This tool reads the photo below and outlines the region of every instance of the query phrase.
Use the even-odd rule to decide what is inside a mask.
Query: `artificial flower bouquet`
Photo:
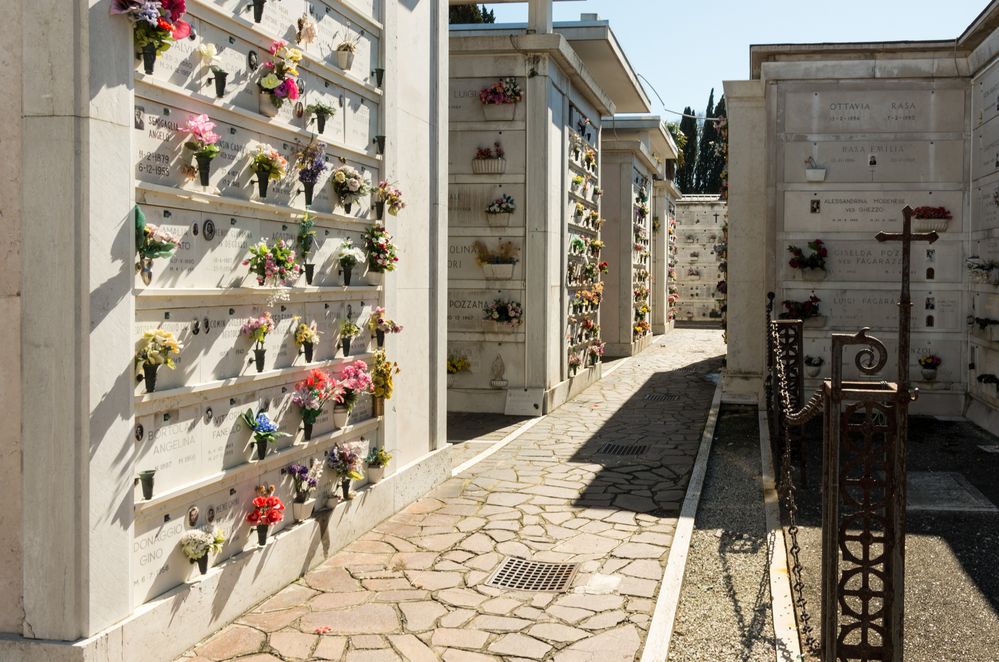
[[[501,79],[481,90],[479,95],[480,101],[483,105],[502,105],[519,103],[523,98],[523,94],[519,84],[515,78],[511,77]]]
[[[351,499],[350,488],[350,480],[361,480],[365,477],[361,472],[362,457],[356,446],[352,444],[338,444],[326,451],[326,466],[338,477],[341,482],[342,496],[345,501]]]
[[[265,311],[262,315],[248,320],[241,326],[240,335],[249,338],[255,345],[254,350],[254,356],[255,366],[258,373],[263,371],[265,355],[264,342],[267,335],[274,330],[275,325],[270,313]]]
[[[240,417],[243,423],[253,434],[258,460],[264,459],[271,444],[275,444],[278,438],[288,436],[288,434],[280,432],[276,423],[272,421],[266,412],[260,411],[254,414],[252,409],[247,409]]]
[[[355,167],[343,165],[333,171],[332,177],[333,189],[345,213],[349,214],[354,203],[358,202],[362,197],[369,194],[371,190],[370,184]]]
[[[300,95],[298,80],[299,73],[297,67],[303,56],[302,50],[289,46],[285,40],[280,39],[272,42],[269,48],[270,60],[261,65],[261,74],[257,83],[260,94],[260,112],[267,116],[273,117],[286,101],[296,101]]]
[[[327,168],[325,148],[321,143],[313,142],[301,149],[296,155],[295,166],[298,172],[298,177],[303,186],[306,207],[311,207],[313,203],[314,192],[315,186],[322,174]]]
[[[292,403],[300,408],[303,421],[304,437],[306,441],[311,440],[314,424],[318,419],[326,402],[334,395],[334,385],[327,373],[319,369],[310,371],[307,377],[295,385],[295,391],[292,397]]]
[[[403,326],[388,318],[385,314],[385,308],[380,306],[374,309],[368,321],[368,326],[370,331],[375,334],[379,348],[383,347],[386,334],[395,334],[399,333],[403,330]]]
[[[506,167],[505,152],[499,142],[495,142],[493,147],[478,147],[472,162],[472,169],[474,174],[504,174]]]
[[[380,405],[382,400],[391,399],[394,388],[393,379],[395,374],[400,372],[397,363],[388,360],[386,352],[380,349],[374,353],[371,370],[372,390],[372,395]],[[382,412],[376,411],[374,415],[382,415]]]
[[[828,254],[828,250],[821,239],[815,239],[806,245],[811,252],[807,254],[799,246],[789,245],[787,250],[791,255],[788,264],[792,269],[800,270],[805,280],[817,280],[824,277],[826,269],[826,258]]]
[[[372,381],[366,362],[358,360],[343,366],[334,378],[335,387],[333,397],[336,403],[335,409],[342,408],[348,413],[355,407],[361,395],[372,391]]]
[[[780,319],[796,319],[807,320],[811,318],[819,317],[821,314],[819,305],[821,301],[817,296],[811,295],[808,300],[803,302],[788,300],[783,301],[784,313],[780,314]]]
[[[319,484],[319,479],[323,476],[324,463],[320,460],[315,458],[307,465],[295,463],[283,470],[292,478],[294,495],[293,504],[293,514],[296,522],[303,521],[311,516],[315,505],[315,499],[309,499],[310,494],[316,490]]]
[[[193,150],[201,185],[208,186],[210,181],[210,170],[212,160],[218,156],[220,149],[217,144],[221,137],[213,131],[216,125],[205,113],[188,118],[185,129],[190,135],[189,140],[185,142],[185,149]]]
[[[221,550],[226,540],[223,530],[217,527],[211,529],[207,528],[187,530],[180,538],[179,545],[184,556],[193,564],[197,564],[202,575],[207,574],[208,568],[209,555],[213,553],[218,554]]]
[[[336,113],[336,107],[322,102],[317,102],[307,105],[304,111],[310,116],[314,115],[317,126],[318,133],[323,134],[325,130],[326,121]]]
[[[357,337],[360,333],[360,327],[348,318],[341,323],[339,327],[339,332],[344,357],[349,356],[353,338]]]
[[[351,69],[360,39],[360,34],[356,35],[352,35],[346,31],[344,37],[336,46],[334,52],[338,67],[346,71]]]
[[[508,194],[503,194],[487,206],[485,212],[490,215],[505,214],[512,214],[516,209],[516,204],[514,198]]]
[[[925,381],[932,381],[936,379],[937,375],[937,371],[943,360],[938,356],[933,354],[929,354],[920,357],[918,360],[921,370],[922,376]]]
[[[192,26],[182,19],[186,12],[186,0],[112,0],[109,11],[113,15],[124,15],[133,23],[133,41],[142,58],[145,74],[154,74],[155,60],[159,54],[169,49],[173,42],[190,37]]]
[[[259,545],[265,545],[268,533],[271,526],[283,521],[284,517],[283,512],[285,508],[284,504],[279,497],[275,496],[276,488],[273,484],[269,485],[261,484],[256,489],[257,496],[251,502],[252,509],[246,517],[246,522],[257,529]]]
[[[273,180],[277,181],[282,179],[286,176],[287,160],[278,151],[272,148],[259,145],[256,151],[251,157],[251,163],[250,168],[257,176],[258,193],[261,198],[266,198],[269,181]]]
[[[348,287],[351,283],[351,278],[353,269],[356,265],[365,261],[366,257],[364,252],[359,248],[355,247],[350,239],[346,237],[339,247],[336,256],[336,260],[343,274],[344,285]]]
[[[406,206],[403,200],[403,195],[400,189],[392,185],[387,180],[381,180],[373,191],[373,198],[376,204],[376,211],[378,220],[382,220],[386,209],[390,215],[395,216]]]
[[[487,306],[484,310],[484,319],[495,323],[498,325],[507,325],[514,328],[519,327],[523,322],[523,309],[520,303],[510,300],[505,300],[497,298],[493,303]]]
[[[459,354],[448,355],[446,366],[446,371],[448,375],[453,375],[470,370],[471,364],[466,355]]]
[[[315,346],[319,340],[320,333],[315,322],[308,324],[300,322],[296,328],[294,336],[294,341],[304,354],[307,364],[313,360]]]
[[[292,245],[283,239],[279,239],[272,247],[265,240],[250,248],[250,257],[243,261],[243,266],[249,266],[250,273],[255,275],[258,285],[279,286],[300,276],[302,269],[301,265],[297,262],[296,255]]]
[[[154,224],[147,223],[144,213],[137,204],[134,209],[136,250],[139,257],[136,267],[146,285],[150,284],[152,280],[152,263],[154,259],[169,257],[180,243],[180,238]]]
[[[386,449],[379,447],[371,447],[365,459],[365,463],[367,470],[369,483],[376,484],[383,479],[385,468],[392,459],[392,455]]]
[[[382,225],[376,224],[365,231],[364,238],[368,264],[368,271],[367,280],[370,285],[381,285],[383,281],[383,273],[395,270],[396,264],[399,260],[396,246],[391,242],[392,236]]]
[[[162,365],[174,370],[176,364],[171,355],[178,355],[183,347],[171,332],[163,329],[154,329],[144,333],[138,344],[135,355],[135,368],[143,370],[143,379],[147,393],[155,392],[157,370]]]
[[[300,221],[296,238],[296,245],[304,263],[304,268],[307,284],[312,285],[314,277],[315,264],[308,262],[308,256],[315,246],[317,234],[315,228],[315,221],[307,211],[302,220]]]

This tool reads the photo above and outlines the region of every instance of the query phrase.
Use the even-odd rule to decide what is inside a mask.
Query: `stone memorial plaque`
[[[863,241],[842,240],[832,238],[823,240],[829,253],[826,259],[826,281],[854,281],[862,283],[900,281],[902,248],[897,242],[883,244],[873,240]],[[931,246],[915,243],[912,249],[911,282],[947,282],[960,284],[964,269],[961,243],[957,241],[938,241]],[[781,262],[782,276],[787,286],[789,281],[803,281],[802,272],[789,266],[790,254],[785,252]],[[784,243],[797,246],[809,253],[809,249],[805,248],[809,239],[785,239]]]
[[[190,151],[185,155],[182,143],[185,137],[182,127],[186,122],[188,114],[152,101],[136,96],[134,110],[135,150],[135,178],[139,181],[167,186],[182,186],[187,179],[180,168],[190,156]]]
[[[299,0],[283,0],[279,2],[266,2],[261,22],[255,28],[271,39],[281,39],[293,45],[295,44],[297,30],[296,21],[302,14],[304,10],[304,3]],[[253,21],[252,11],[243,15]]]
[[[825,183],[890,183],[903,182],[920,183],[943,182],[961,182],[964,178],[964,142],[959,140],[893,141],[886,140],[854,141],[790,142],[784,145],[784,180],[789,183],[806,183],[805,161],[812,156],[819,167],[826,169]]]
[[[927,333],[913,333],[911,340],[909,364],[911,381],[918,382],[922,379],[918,362],[921,357],[931,354],[941,357],[942,361],[936,382],[960,382],[963,378],[965,362],[962,358],[962,342],[959,338],[934,336]],[[827,334],[822,336],[809,336],[805,338],[804,349],[805,356],[820,356],[826,361],[821,374],[824,379],[831,376],[829,361],[831,354],[831,342]],[[877,378],[893,381],[897,379],[898,342],[894,337],[881,334],[872,334],[885,344],[888,354],[887,364]],[[872,377],[862,375],[855,365],[852,352],[844,352],[843,372],[844,378],[852,380],[870,380]]]
[[[234,397],[217,400],[205,404],[202,408],[202,414],[206,430],[203,434],[203,442],[206,472],[210,474],[244,464],[254,451],[251,443],[252,433],[241,420],[242,413],[248,409],[254,409],[255,400],[247,396],[242,395]]]
[[[159,207],[142,206],[148,224],[154,225],[180,238],[180,242],[170,257],[154,259],[152,267],[153,279],[148,287],[161,288],[197,287],[197,270],[203,262],[205,254],[205,247],[201,237],[201,213],[179,209],[171,209]],[[136,272],[135,279],[135,287],[141,289],[147,287],[142,281],[140,273]]]
[[[870,232],[872,236],[882,230],[900,233],[902,226],[902,209],[907,205],[916,208],[923,206],[946,207],[953,216],[942,235],[961,233],[963,227],[964,191],[900,191],[896,190],[874,191],[824,191],[784,191],[784,227],[787,232],[813,232],[819,234],[826,232]]]
[[[310,88],[307,105],[314,103],[323,103],[333,107],[336,111],[335,115],[327,118],[324,128],[324,132],[320,134],[323,140],[341,143],[346,143],[345,134],[345,94],[343,89],[332,82],[317,76],[313,83],[310,76]],[[305,117],[307,130],[318,134],[318,127],[314,116]],[[330,152],[331,169],[338,165]]]
[[[494,226],[490,224],[490,217],[484,212],[488,205],[505,194],[512,196],[518,209],[510,216],[508,227],[519,228],[524,226],[524,213],[522,204],[525,199],[525,186],[521,184],[500,184],[485,183],[481,184],[451,184],[448,188],[448,205],[449,223],[457,227],[496,227],[498,231],[504,231],[503,226]]]
[[[867,327],[877,330],[890,331],[897,329],[898,319],[897,308],[898,292],[891,290],[868,290],[864,291],[836,289],[819,290],[786,288],[775,308],[780,312],[784,311],[783,300],[805,301],[813,291],[821,301],[819,305],[821,315],[826,317],[827,323],[824,330],[806,327],[805,331],[826,334],[834,330],[852,331]],[[965,316],[962,312],[960,292],[927,290],[920,288],[912,291],[913,305],[911,323],[912,331],[961,331],[965,326]]]
[[[999,176],[994,175],[973,183],[971,190],[971,207],[972,231],[985,230],[999,228]]]
[[[276,369],[291,367],[296,361],[298,350],[294,342],[294,334],[300,319],[304,314],[305,308],[303,303],[275,304],[275,308],[271,311],[275,324],[275,330],[267,336],[265,343],[267,349],[268,365]]]
[[[248,193],[252,192],[252,199],[275,205],[290,206],[292,197],[297,194],[300,184],[294,172],[295,154],[298,148],[295,143],[264,135],[261,135],[248,146],[247,155],[244,160],[246,168],[243,183]],[[270,180],[266,198],[260,198],[257,183],[258,175],[249,169],[249,161],[256,152],[258,145],[265,149],[272,148],[276,150],[288,161],[287,175],[279,180]]]
[[[256,286],[255,278],[248,276],[248,267],[241,263],[249,257],[249,248],[259,240],[260,232],[260,221],[252,219],[206,213],[204,217],[200,239],[206,246],[203,268],[198,270],[198,286],[203,287],[217,287],[221,288],[240,287],[246,282],[248,286]]]
[[[498,355],[501,359],[504,367],[503,376],[510,384],[522,384],[525,377],[523,345],[514,343],[448,341],[448,354],[467,356],[471,366],[468,371],[454,375],[453,388],[458,390],[465,389],[481,389],[494,390],[490,383],[493,379],[492,367]]]
[[[156,388],[157,392],[202,382],[201,362],[206,353],[207,343],[201,331],[203,309],[188,309],[178,308],[166,310],[137,310],[134,328],[136,348],[144,332],[158,328],[171,332],[183,348],[179,355],[174,355],[175,368],[172,370],[162,365],[157,372]],[[136,382],[136,394],[146,394],[146,388],[142,382]],[[141,369],[135,368],[135,374],[141,374]],[[200,333],[194,334],[196,328]]]
[[[207,310],[211,331],[209,339],[211,343],[206,354],[202,371],[204,381],[228,379],[246,374],[257,374],[253,362],[252,341],[240,334],[240,327],[250,318],[259,314],[263,311],[253,306],[244,305],[228,307],[214,307]]]
[[[491,304],[498,298],[522,303],[523,292],[507,291],[492,289],[471,290],[467,289],[452,289],[448,295],[448,326],[449,330],[459,331],[511,333],[520,330],[506,327],[498,331],[494,331],[493,324],[483,319],[484,309]]]
[[[520,261],[523,253],[523,237],[510,238],[504,237],[459,237],[453,236],[449,238],[448,257],[448,278],[455,280],[487,280],[483,270],[483,266],[479,264],[477,254],[473,244],[477,241],[482,241],[490,251],[498,251],[499,244],[510,241],[519,249],[516,255]],[[522,262],[518,261],[513,270],[513,280],[519,280],[523,278]]]
[[[136,521],[131,559],[132,595],[136,604],[144,603],[174,587],[183,583],[190,575],[192,566],[179,547],[180,538],[188,528],[185,521],[187,506],[179,507],[169,513],[170,519],[164,522],[162,517],[156,518],[143,518]]]
[[[193,83],[200,67],[200,59],[195,51],[200,42],[195,40],[187,39],[176,41],[171,41],[169,50],[159,53],[152,78],[162,80],[179,87],[197,90],[197,86]],[[185,18],[192,27],[192,34],[200,35],[204,27],[204,23],[192,14]],[[142,70],[141,61],[138,66],[138,71]]]
[[[373,397],[369,394],[362,394],[359,398],[357,403],[351,412],[348,421],[350,425],[356,425],[372,418],[373,414]]]
[[[255,98],[256,87],[250,79],[250,73],[247,69],[247,53],[254,47],[217,26],[204,20],[198,20],[197,42],[193,43],[195,51],[200,45],[214,45],[218,54],[212,64],[227,73],[224,94],[220,99],[244,108]],[[210,66],[195,53],[190,56],[194,66],[191,76],[185,81],[184,87],[192,91],[211,98],[218,98]]]
[[[271,446],[271,450],[287,448],[295,443],[297,433],[301,428],[301,414],[299,408],[292,404],[292,398],[294,391],[294,381],[283,386],[259,390],[256,394],[256,399],[253,405],[255,411],[262,410],[278,425],[279,431],[289,436],[280,437]]]
[[[199,499],[197,504],[201,512],[199,525],[207,527],[220,527],[227,538],[222,550],[216,558],[216,563],[241,552],[250,537],[246,534],[252,534],[244,520],[249,510],[250,503],[255,494],[255,489],[258,484],[255,477],[235,484],[229,483],[221,484],[219,491]],[[256,536],[252,535],[252,543],[256,545]]]
[[[975,80],[973,87],[974,98],[973,102],[975,113],[973,125],[977,126],[989,121],[999,115],[999,67],[993,65],[980,74]]]
[[[976,129],[973,134],[972,161],[971,178],[975,180],[999,171],[999,121],[987,123]]]
[[[335,356],[333,341],[336,335],[334,330],[335,314],[334,304],[328,303],[306,303],[305,308],[305,315],[302,322],[309,323],[315,322],[320,335],[319,341],[314,350],[313,364],[332,360]],[[300,356],[297,363],[305,366],[304,357]]]
[[[451,121],[468,122],[477,122],[486,121],[483,106],[480,100],[480,92],[500,79],[499,75],[494,78],[487,77],[467,78],[451,78],[449,82],[449,112]],[[526,103],[517,103],[513,118],[517,121],[524,121],[526,110]],[[522,90],[526,89],[526,79],[517,77]]]
[[[449,171],[451,175],[472,175],[472,162],[478,148],[494,148],[494,143],[499,142],[505,153],[507,175],[516,174],[523,175],[525,171],[526,157],[526,136],[523,130],[506,130],[504,131],[451,131],[449,143]],[[482,175],[482,181],[487,182],[496,177],[491,175]]]
[[[965,127],[965,90],[956,88],[928,89],[901,89],[873,83],[882,89],[871,89],[872,83],[854,84],[847,83],[813,91],[787,92],[784,101],[784,128],[786,132],[813,134],[831,133],[835,134],[923,132],[963,132]]]
[[[202,433],[199,407],[192,406],[155,413],[151,429],[146,429],[144,439],[136,443],[136,465],[140,470],[155,469],[155,496],[190,483],[205,474],[202,447]]]
[[[344,231],[332,228],[316,227],[316,245],[310,255],[310,260],[315,266],[313,286],[336,286],[341,283],[336,260],[336,254],[340,244],[340,236]],[[360,233],[355,233],[354,238],[360,237]],[[355,242],[355,245],[363,247],[363,244]]]
[[[345,124],[345,141],[347,145],[357,150],[371,154],[375,154],[374,137],[378,134],[377,117],[377,105],[364,97],[345,91],[345,105],[343,113]]]

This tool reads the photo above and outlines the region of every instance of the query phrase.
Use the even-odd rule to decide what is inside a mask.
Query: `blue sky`
[[[687,1],[661,0],[583,0],[555,3],[555,20],[577,20],[581,12],[598,14],[609,21],[634,69],[650,80],[670,109],[681,111],[688,104],[703,114],[709,90],[714,87],[720,96],[722,80],[748,78],[750,44],[943,39],[956,38],[988,4],[986,0],[836,0],[829,2],[810,0],[765,0],[751,3],[744,0]],[[526,4],[509,5],[487,5],[496,12],[497,22],[526,21]],[[654,112],[663,112],[654,95],[649,90]]]

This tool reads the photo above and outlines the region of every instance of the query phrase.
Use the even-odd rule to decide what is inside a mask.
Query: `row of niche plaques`
[[[218,565],[238,553],[258,549],[257,537],[245,520],[256,486],[262,483],[277,485],[277,495],[286,504],[285,519],[271,527],[270,537],[294,524],[292,514],[293,488],[289,477],[281,473],[282,465],[265,471],[251,474],[229,482],[220,482],[215,491],[194,497],[189,501],[179,500],[165,512],[139,516],[136,520],[131,559],[134,604],[142,604],[187,581],[198,572],[196,565],[192,565],[183,554],[178,544],[182,535],[191,528],[206,526],[222,528],[227,540],[220,553],[209,558],[212,565]],[[320,509],[326,496],[336,490],[337,477],[326,470],[315,493],[320,500],[316,510]],[[323,459],[324,453],[334,442],[318,443],[314,450],[294,461],[307,464],[313,458]],[[363,455],[371,442],[354,434],[347,442],[358,447]],[[160,477],[158,472],[156,479],[158,487]]]
[[[257,462],[252,433],[239,418],[247,409],[266,412],[284,434],[268,450],[264,462],[278,452],[292,448],[322,443],[323,437],[336,431],[332,416],[333,404],[328,402],[314,425],[311,441],[303,439],[301,410],[292,403],[295,381],[287,384],[265,388],[253,393],[219,398],[205,403],[176,408],[136,417],[135,438],[137,471],[155,470],[154,497],[235,468]],[[372,418],[371,396],[364,393],[350,414],[348,425],[356,425]],[[136,502],[141,502],[141,492],[136,488]]]
[[[136,312],[135,337],[139,338],[146,331],[158,328],[171,332],[184,347],[176,361],[176,369],[158,370],[156,393],[161,394],[167,390],[258,374],[254,361],[254,342],[240,333],[243,323],[266,312],[271,312],[275,328],[265,339],[264,346],[266,353],[262,373],[295,367],[305,367],[333,360],[362,356],[372,348],[372,338],[367,323],[377,302],[373,300],[348,302],[282,303],[269,310],[261,305],[212,306],[169,310],[140,310]],[[295,329],[302,322],[308,324],[315,323],[320,334],[311,363],[307,363],[294,342]],[[349,354],[344,354],[342,339],[338,335],[340,324],[349,319],[360,327],[360,333],[350,341]],[[145,393],[145,388],[137,383],[136,395]]]
[[[192,3],[186,18],[192,26],[194,38],[175,42],[168,51],[160,54],[152,77],[192,92],[215,96],[214,82],[206,80],[213,76],[198,52],[199,46],[214,45],[217,55],[210,64],[227,73],[226,93],[221,99],[240,105],[241,87],[252,88],[254,105],[246,108],[255,110],[256,76],[262,63],[266,61],[271,41],[281,39],[304,52],[307,56],[299,70],[314,68],[313,59],[332,70],[343,70],[345,74],[371,86],[379,85],[379,39],[375,30],[352,20],[339,7],[326,5],[315,0],[284,0],[280,2],[267,2],[261,23],[253,25],[251,14],[241,11],[249,6],[247,0],[225,0],[235,19],[242,17],[254,27],[254,32],[247,33],[243,28],[225,29],[225,18],[208,12]],[[355,52],[349,67],[340,67],[335,54],[335,46],[345,40],[356,41]],[[306,74],[306,89],[319,89],[309,84],[315,82]],[[238,34],[249,34],[254,41],[241,38]],[[304,31],[298,26],[301,19],[306,27]]]
[[[274,221],[193,211],[177,208],[143,206],[148,222],[171,232],[181,240],[171,257],[155,259],[153,266],[155,288],[196,288],[200,289],[258,287],[256,278],[242,262],[249,257],[249,249],[263,240],[272,244],[281,239],[294,246],[299,226],[296,221]],[[349,240],[354,247],[364,247],[363,226],[350,231],[316,224],[316,245],[305,259],[315,266],[314,287],[339,287],[343,279],[336,257],[342,243]],[[366,264],[359,264],[353,269],[351,285],[363,284]],[[303,274],[297,282],[288,282],[289,286],[305,287],[306,280]],[[141,276],[136,274],[135,288],[143,287]],[[302,262],[302,256],[296,254],[297,261]]]
[[[294,167],[295,155],[306,143],[285,140],[212,118],[217,124],[215,131],[221,136],[219,155],[212,161],[209,187],[201,187],[193,166],[194,154],[183,146],[190,136],[184,129],[188,119],[202,111],[180,108],[136,97],[134,122],[135,136],[134,147],[135,177],[138,182],[206,192],[244,200],[252,199],[278,205],[305,204],[304,191]],[[365,164],[346,157],[336,157],[332,146],[326,155],[329,166],[316,183],[313,210],[331,212],[336,208],[337,200],[328,181],[332,171],[342,164],[356,168],[373,183],[378,182],[378,173],[369,169]],[[283,179],[270,182],[266,198],[260,198],[255,182],[258,176],[250,170],[250,162],[258,147],[276,149],[288,162],[287,174]],[[353,206],[350,216],[365,218],[370,214],[370,201],[365,198]],[[370,142],[377,116],[360,118],[363,123],[363,142]]]

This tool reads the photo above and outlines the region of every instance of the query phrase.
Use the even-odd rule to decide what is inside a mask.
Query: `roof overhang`
[[[554,30],[565,37],[582,59],[596,80],[614,101],[619,113],[648,113],[651,109],[651,102],[612,30],[608,20],[588,20],[575,22],[560,22],[554,24]]]
[[[588,76],[613,104],[613,110],[609,112],[598,106],[601,114],[606,116],[618,113],[648,113],[651,109],[651,103],[607,21],[603,19],[554,23],[554,37],[559,35],[574,53],[573,59],[578,59],[586,70]],[[509,40],[510,35],[520,36],[520,42],[530,37],[542,39],[553,35],[532,33],[526,23],[451,25],[451,49],[455,51],[455,37],[474,37],[477,41],[487,36],[502,35],[504,40]],[[473,46],[467,50],[480,50]],[[511,50],[507,43],[507,51]]]
[[[615,100],[600,86],[579,55],[561,34],[528,34],[524,26],[488,25],[451,26],[449,48],[451,54],[479,55],[484,54],[544,54],[550,56],[569,78],[576,89],[597,111],[601,116],[613,115],[616,111]]]
[[[902,59],[964,56],[968,52],[958,52],[956,39],[939,41],[858,42],[852,43],[771,44],[750,46],[751,79],[761,79],[763,63],[778,62],[828,61],[833,60],[839,61],[862,60],[876,58],[885,60],[887,55]]]
[[[659,158],[665,161],[677,158],[678,150],[671,136],[665,128],[662,118],[655,115],[638,115],[634,116],[618,116],[602,119],[602,139],[613,138],[615,132],[625,133],[632,132],[649,134],[651,150]]]

